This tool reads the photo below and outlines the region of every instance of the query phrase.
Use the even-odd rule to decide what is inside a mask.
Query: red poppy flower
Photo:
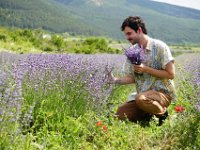
[[[98,121],[96,124],[96,126],[102,126],[103,125],[102,121]]]
[[[184,111],[186,109],[184,107],[180,106],[176,106],[175,109],[176,112],[179,113]]]
[[[105,133],[107,130],[107,126],[104,125],[102,128]]]

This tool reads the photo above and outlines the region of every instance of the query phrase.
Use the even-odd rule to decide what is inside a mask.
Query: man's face
[[[125,27],[124,32],[125,35],[127,40],[132,44],[134,45],[135,44],[139,42],[139,33],[136,33],[134,30],[129,27]]]

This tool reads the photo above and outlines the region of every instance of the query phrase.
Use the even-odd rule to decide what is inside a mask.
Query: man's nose
[[[128,36],[126,36],[126,39],[129,40],[131,38]]]

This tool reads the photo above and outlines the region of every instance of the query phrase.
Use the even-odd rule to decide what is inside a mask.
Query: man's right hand
[[[106,69],[105,72],[105,79],[107,83],[112,84],[130,84],[135,83],[135,81],[132,75],[127,75],[123,77],[119,78],[114,77],[113,72],[112,74],[112,70],[110,70]]]
[[[108,70],[106,70],[106,72],[105,76],[106,82],[110,84],[115,83],[116,79],[113,74],[111,69],[110,71]]]

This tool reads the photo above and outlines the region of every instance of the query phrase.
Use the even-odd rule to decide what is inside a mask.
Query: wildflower
[[[104,125],[102,128],[104,132],[107,132],[107,126]]]
[[[184,107],[180,106],[176,106],[175,109],[176,112],[179,113],[184,111],[186,109]]]
[[[102,126],[103,125],[102,121],[98,121],[96,124],[96,126]]]
[[[141,61],[144,61],[144,49],[140,47],[138,46],[140,45],[135,45],[130,47],[126,49],[125,50],[125,54],[129,60],[130,60],[132,64],[139,65],[143,62]]]

